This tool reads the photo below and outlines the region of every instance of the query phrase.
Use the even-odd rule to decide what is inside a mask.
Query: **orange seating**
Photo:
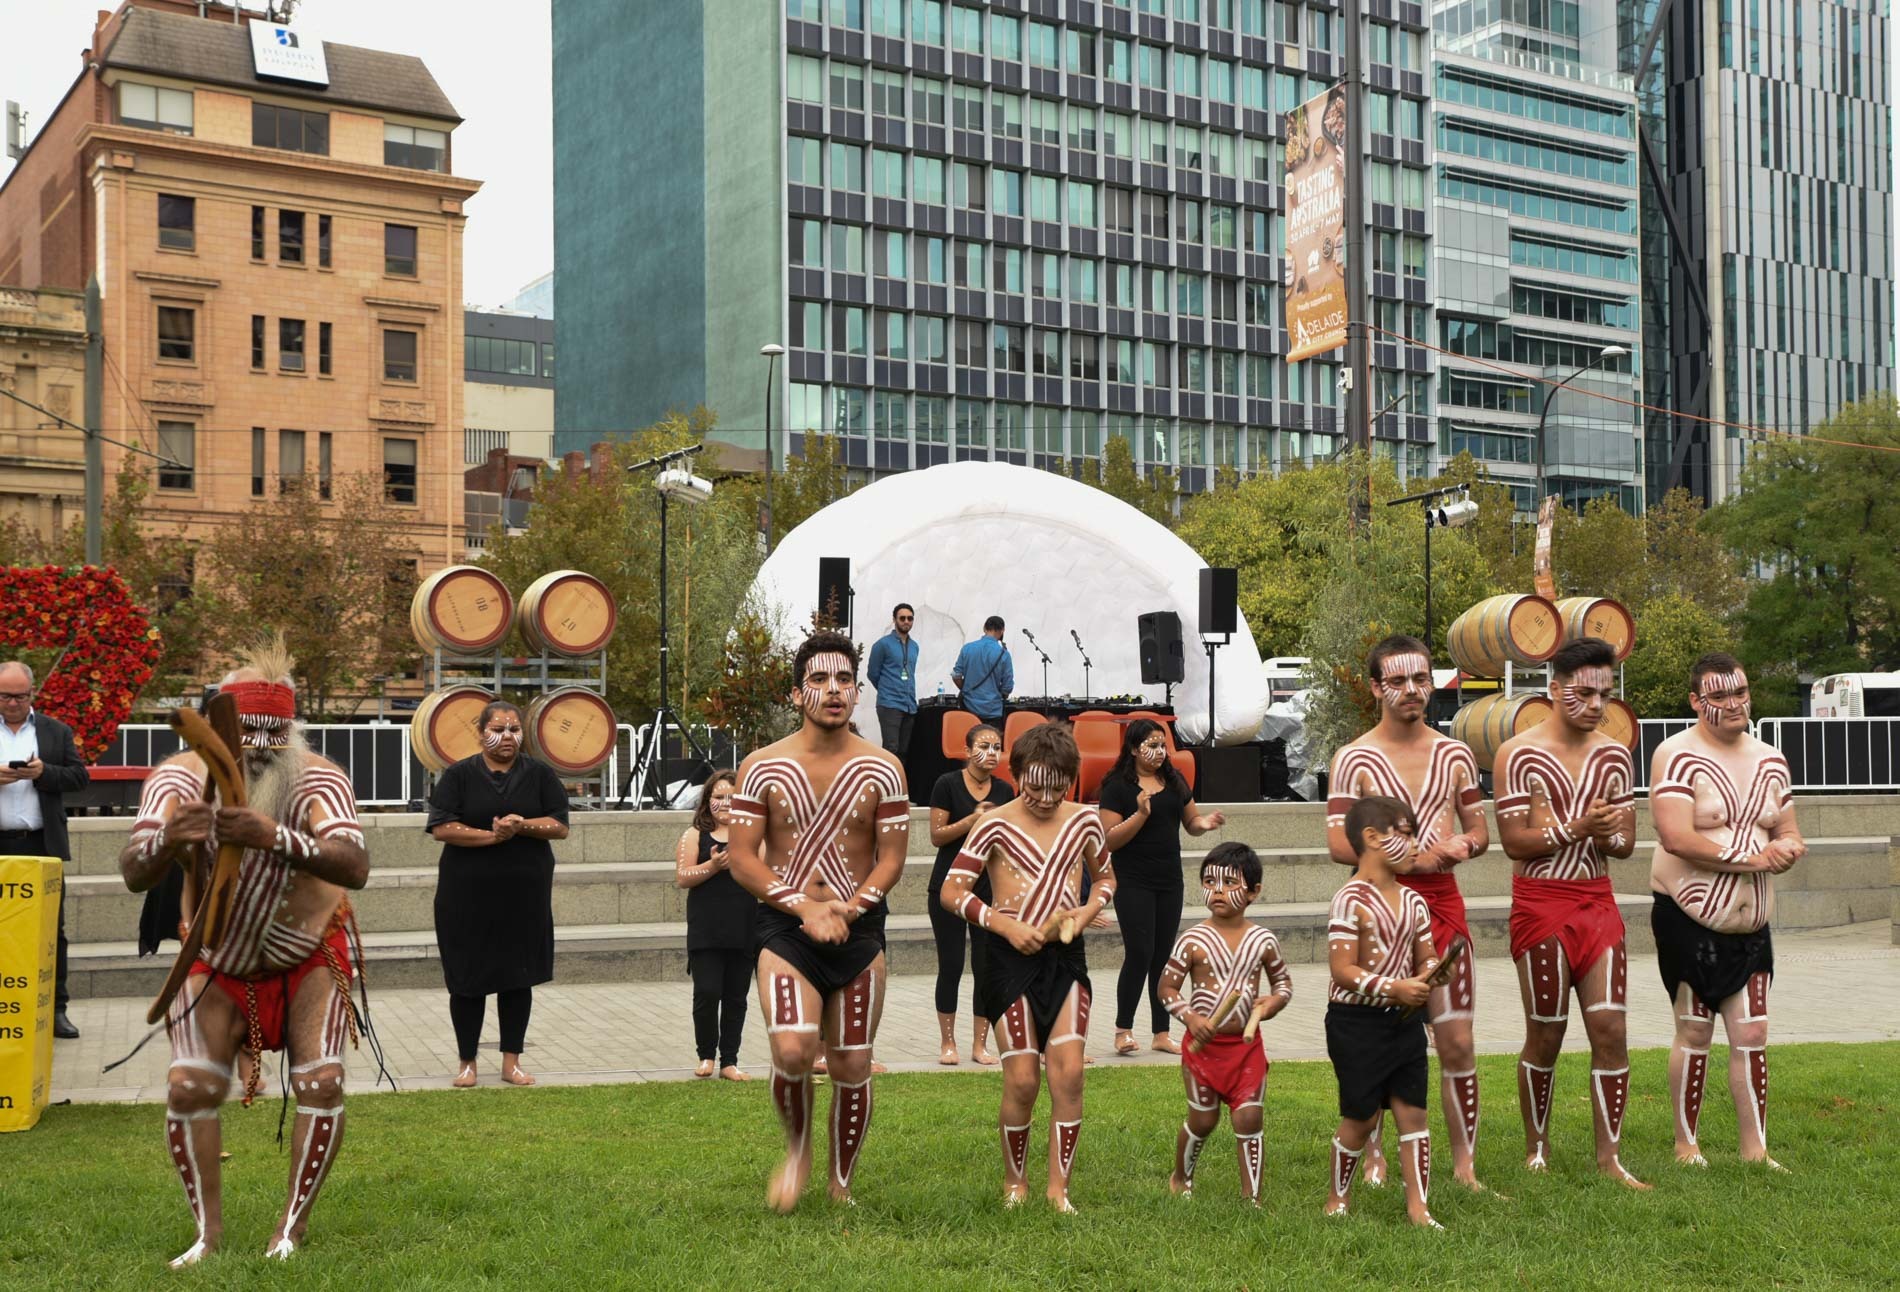
[[[1078,801],[1096,802],[1101,783],[1120,755],[1123,728],[1120,722],[1113,720],[1113,715],[1083,713],[1072,726],[1081,756],[1081,774],[1075,787]]]
[[[969,730],[978,724],[979,720],[975,714],[960,709],[947,711],[943,716],[940,741],[942,754],[947,759],[960,763],[967,758],[966,738]]]
[[[1004,746],[1002,757],[993,774],[1004,782],[1014,792],[1017,788],[1009,767],[1009,756],[1016,740],[1024,731],[1048,721],[1046,715],[1026,710],[1009,714],[1005,721],[1003,734]]]

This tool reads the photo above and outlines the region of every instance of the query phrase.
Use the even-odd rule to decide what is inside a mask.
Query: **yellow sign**
[[[1347,340],[1348,305],[1344,274],[1346,260],[1344,204],[1345,200],[1347,127],[1345,87],[1340,84],[1285,113],[1285,165],[1287,264],[1285,279],[1285,315],[1289,338],[1288,363],[1340,348]]]
[[[58,859],[38,857],[0,857],[0,1132],[31,1129],[48,1101],[51,1086],[58,907],[63,879],[63,865]]]

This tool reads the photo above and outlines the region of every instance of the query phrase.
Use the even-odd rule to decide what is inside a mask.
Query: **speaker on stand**
[[[1172,705],[1171,687],[1185,678],[1180,616],[1171,610],[1141,614],[1137,621],[1141,680],[1144,685],[1163,684],[1168,687],[1168,705]]]
[[[1199,573],[1199,631],[1208,657],[1209,679],[1207,746],[1211,749],[1215,746],[1215,654],[1217,646],[1227,645],[1238,628],[1237,587],[1237,569],[1225,567],[1205,567]]]

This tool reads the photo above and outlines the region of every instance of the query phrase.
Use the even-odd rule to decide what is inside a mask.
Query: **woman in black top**
[[[1145,978],[1149,994],[1153,1050],[1179,1052],[1169,1033],[1170,1019],[1158,996],[1158,983],[1178,933],[1183,907],[1184,887],[1179,829],[1197,836],[1225,824],[1223,813],[1200,814],[1185,780],[1168,757],[1167,732],[1153,719],[1137,719],[1126,725],[1119,759],[1101,784],[1098,808],[1113,857],[1117,886],[1115,906],[1124,944],[1124,959],[1118,980],[1115,1053],[1126,1055],[1139,1050],[1133,1032],[1136,1005]]]
[[[503,1080],[514,1085],[535,1084],[519,1062],[532,1005],[532,986],[552,979],[554,942],[551,897],[554,858],[550,841],[568,837],[568,795],[554,770],[521,752],[523,730],[520,709],[506,701],[493,701],[479,715],[483,752],[450,766],[439,778],[431,796],[426,829],[445,846],[440,860],[435,905],[436,934],[462,1066],[452,1084],[463,1089],[476,1084],[476,1055],[487,995],[497,995]]]
[[[737,1064],[754,960],[754,923],[759,903],[740,886],[727,867],[727,835],[737,774],[729,769],[715,772],[705,783],[692,822],[679,841],[676,857],[677,886],[688,891],[686,906],[688,967],[693,986],[692,1010],[698,1059],[696,1077],[712,1077],[716,1046],[719,1076],[730,1081],[750,1080]]]
[[[996,727],[979,723],[966,733],[966,765],[939,777],[931,794],[930,839],[939,850],[929,878],[927,907],[937,948],[936,1004],[942,1039],[939,1063],[952,1066],[960,1062],[953,1035],[958,987],[963,972],[965,938],[969,938],[973,978],[972,1005],[974,1018],[973,1057],[978,1064],[993,1065],[998,1061],[987,1047],[991,1016],[983,985],[988,948],[986,935],[943,907],[939,901],[942,885],[966,835],[984,813],[1013,799],[1014,793],[992,774],[1002,755],[1003,737]],[[986,903],[989,899],[987,874],[976,882],[975,893]]]

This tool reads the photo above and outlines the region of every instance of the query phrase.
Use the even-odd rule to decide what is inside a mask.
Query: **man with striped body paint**
[[[1335,863],[1357,865],[1356,851],[1343,826],[1352,802],[1371,795],[1389,796],[1411,805],[1419,824],[1416,861],[1398,883],[1422,897],[1432,917],[1434,944],[1443,954],[1458,936],[1470,940],[1465,904],[1453,868],[1484,853],[1490,845],[1476,763],[1468,746],[1439,733],[1424,719],[1434,682],[1426,643],[1397,634],[1378,643],[1367,657],[1367,676],[1381,707],[1379,723],[1335,754],[1329,779],[1327,848]],[[1474,956],[1462,956],[1445,983],[1434,988],[1425,1011],[1441,1072],[1441,1095],[1452,1152],[1454,1179],[1472,1189],[1482,1189],[1474,1170],[1480,1106],[1473,1034],[1475,1006]],[[1362,1177],[1375,1188],[1385,1180],[1381,1113],[1367,1145]]]
[[[1526,1037],[1519,1064],[1520,1107],[1526,1134],[1526,1168],[1547,1170],[1555,1065],[1568,1022],[1572,991],[1581,1003],[1591,1051],[1590,1090],[1598,1170],[1629,1188],[1648,1189],[1620,1163],[1619,1146],[1629,1087],[1625,929],[1608,873],[1608,859],[1629,857],[1634,849],[1633,764],[1626,748],[1598,730],[1615,688],[1613,647],[1599,638],[1583,638],[1565,645],[1549,660],[1552,717],[1501,745],[1494,774],[1500,843],[1513,860],[1511,942],[1526,1018]]]
[[[834,1201],[850,1203],[852,1177],[872,1113],[872,1049],[882,1008],[887,970],[883,942],[887,895],[901,877],[907,850],[910,809],[901,765],[891,753],[854,734],[849,723],[858,698],[858,651],[848,637],[822,630],[808,637],[794,656],[794,701],[803,716],[799,731],[746,757],[738,769],[739,786],[731,801],[727,864],[740,884],[759,899],[757,982],[771,1049],[770,1090],[786,1135],[787,1155],[768,1183],[768,1205],[789,1213],[803,1192],[812,1168],[813,1064],[826,1052],[831,1083],[829,1192]]]
[[[296,721],[292,664],[280,638],[245,655],[221,687],[237,701],[248,807],[212,806],[204,796],[206,769],[197,755],[184,751],[155,768],[145,783],[139,814],[118,865],[129,889],[139,893],[161,882],[175,863],[185,869],[183,909],[196,910],[209,869],[199,858],[223,839],[246,845],[220,944],[205,949],[172,1003],[166,1024],[173,1056],[168,1076],[167,1149],[196,1220],[197,1240],[171,1263],[176,1267],[196,1263],[218,1248],[222,1233],[219,1107],[231,1087],[233,1061],[241,1046],[251,1057],[245,1103],[256,1093],[258,1051],[287,1048],[295,1110],[289,1200],[265,1254],[284,1260],[302,1245],[315,1199],[343,1141],[344,1040],[355,1042],[358,1029],[347,991],[361,950],[351,946],[352,921],[346,893],[367,883],[368,860],[350,780],[339,767],[308,749]]]
[[[1739,661],[1726,653],[1710,653],[1696,660],[1690,674],[1690,700],[1698,722],[1659,745],[1652,761],[1651,798],[1657,838],[1651,865],[1652,917],[1660,971],[1677,1019],[1669,1066],[1677,1161],[1706,1167],[1696,1136],[1716,1013],[1722,1016],[1729,1044],[1729,1085],[1736,1108],[1741,1159],[1781,1169],[1768,1154],[1766,1139],[1768,995],[1774,969],[1772,934],[1774,879],[1806,855],[1806,844],[1796,824],[1788,765],[1778,751],[1751,735],[1749,681]]]

